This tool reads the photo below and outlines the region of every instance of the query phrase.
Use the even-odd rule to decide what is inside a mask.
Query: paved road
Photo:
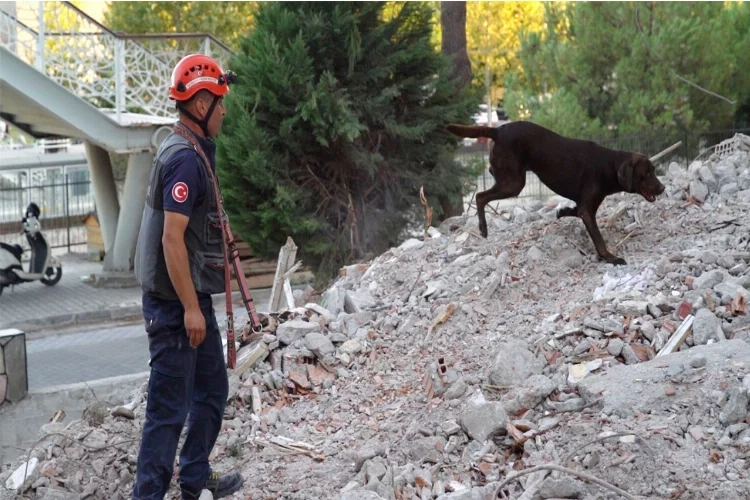
[[[29,390],[35,390],[61,384],[68,384],[124,375],[134,374],[148,371],[149,355],[147,337],[142,322],[113,323],[36,332],[27,335],[27,353],[29,377]],[[256,308],[260,311],[267,309],[261,304],[267,304],[271,290],[253,290],[253,297],[257,303]],[[247,313],[241,305],[235,304],[235,319],[241,326],[247,319]],[[221,327],[226,318],[223,302],[215,306],[217,319]]]
[[[27,338],[27,350],[29,390],[36,390],[52,386],[68,384],[148,371],[148,343],[142,323],[129,324],[98,325],[82,331],[81,328],[59,331],[52,335],[44,335],[40,338]]]

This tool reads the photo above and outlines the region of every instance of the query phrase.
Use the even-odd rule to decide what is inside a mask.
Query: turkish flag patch
[[[182,203],[186,201],[188,197],[188,189],[187,185],[183,182],[177,182],[172,189],[172,196],[175,201],[179,203]]]

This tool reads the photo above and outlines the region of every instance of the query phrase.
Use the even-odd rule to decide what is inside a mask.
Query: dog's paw
[[[479,227],[479,231],[481,235],[485,238],[489,237],[488,236],[488,232],[487,225],[486,223],[481,223],[480,221]]]
[[[577,216],[577,211],[575,208],[569,207],[565,207],[558,210],[556,216],[557,214],[557,219],[559,219],[565,217],[572,217]]]
[[[614,265],[625,265],[627,264],[625,260],[624,259],[619,257],[612,256],[606,259],[606,261]]]

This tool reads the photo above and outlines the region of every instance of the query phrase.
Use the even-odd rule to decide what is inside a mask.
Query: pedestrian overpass
[[[172,68],[186,53],[199,52],[210,55],[225,65],[232,52],[209,34],[128,35],[113,32],[69,2],[4,2],[0,3],[0,118],[35,138],[72,138],[84,143],[106,254],[103,271],[131,273],[137,238],[153,155],[177,118],[173,103],[166,97]],[[129,155],[122,197],[119,201],[109,156],[110,152]]]

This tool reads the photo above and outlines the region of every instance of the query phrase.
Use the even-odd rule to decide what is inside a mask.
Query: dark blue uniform
[[[206,321],[206,337],[197,349],[191,347],[184,325],[184,308],[179,300],[170,300],[143,293],[143,312],[149,340],[151,374],[149,381],[149,394],[138,461],[138,470],[132,498],[140,500],[162,500],[167,493],[173,472],[173,465],[181,431],[187,417],[187,437],[179,455],[179,473],[183,499],[197,499],[209,476],[210,470],[208,458],[221,428],[223,414],[228,394],[228,383],[222,342],[210,294],[198,292],[199,304]],[[195,207],[203,203],[209,190],[213,189],[210,178],[193,149],[185,149],[174,154],[160,171],[164,211],[171,211],[190,216]],[[215,170],[215,144],[196,136],[210,161]],[[158,239],[162,235],[150,235]]]

